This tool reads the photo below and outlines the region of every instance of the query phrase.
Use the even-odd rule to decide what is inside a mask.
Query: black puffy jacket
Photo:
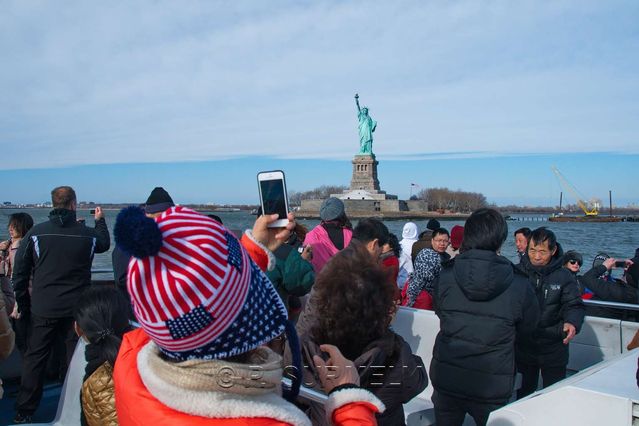
[[[521,262],[517,267],[527,274],[538,301],[540,309],[539,325],[531,337],[518,339],[517,346],[517,362],[547,366],[565,366],[568,361],[568,345],[562,344],[566,334],[563,330],[564,323],[571,323],[579,334],[585,314],[585,309],[577,281],[574,275],[563,266],[562,258],[563,252],[558,243],[557,251],[546,266],[532,266],[527,254],[522,257]]]
[[[637,304],[639,300],[639,292],[636,288],[620,280],[610,281],[598,278],[607,272],[606,266],[601,265],[597,265],[581,276],[576,277],[580,286],[581,293],[584,294],[588,288],[593,294],[592,300],[608,301],[622,303]],[[587,306],[586,311],[586,315],[618,319],[636,321],[636,312],[627,310],[616,309],[597,306]]]
[[[20,310],[30,310],[38,316],[49,318],[71,317],[79,294],[91,282],[91,267],[94,254],[107,251],[111,243],[106,223],[103,218],[96,221],[94,229],[77,222],[75,210],[55,209],[50,212],[48,221],[34,226],[24,237],[16,254],[12,280],[17,302]],[[33,271],[32,296],[29,295],[28,286],[32,269]]]
[[[440,319],[440,330],[436,338],[430,370],[430,374],[435,390],[456,397],[480,402],[503,404],[510,398],[514,386],[515,364],[515,339],[518,335],[531,333],[535,330],[539,313],[533,292],[525,276],[519,272],[509,260],[490,251],[472,249],[460,254],[445,264],[433,292],[435,311]]]

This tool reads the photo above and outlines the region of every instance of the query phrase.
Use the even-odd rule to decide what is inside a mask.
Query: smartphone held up
[[[260,198],[260,202],[263,214],[268,215],[278,213],[278,219],[267,226],[272,227],[283,227],[287,225],[288,221],[287,217],[289,209],[284,171],[279,170],[267,171],[259,172],[257,176]]]

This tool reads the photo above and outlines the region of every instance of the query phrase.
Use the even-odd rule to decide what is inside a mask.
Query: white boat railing
[[[639,311],[639,304],[632,304],[615,302],[598,300],[591,300],[587,299],[583,301],[586,306],[595,306],[611,308],[618,309],[623,309],[628,310]]]

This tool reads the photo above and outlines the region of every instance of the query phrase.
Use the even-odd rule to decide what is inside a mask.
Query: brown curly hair
[[[321,313],[317,323],[310,331],[310,336],[315,342],[336,345],[349,360],[358,357],[367,345],[384,334],[388,327],[394,307],[394,287],[388,270],[377,262],[366,249],[364,245],[354,242],[334,256],[325,266],[317,277],[314,286],[317,293],[317,311]]]

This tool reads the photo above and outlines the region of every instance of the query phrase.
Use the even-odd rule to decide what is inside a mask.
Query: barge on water
[[[553,222],[578,222],[589,223],[622,222],[626,221],[627,217],[617,216],[594,216],[590,215],[578,216],[553,215],[548,218],[548,221]]]
[[[639,222],[639,216],[617,216],[613,215],[612,191],[609,191],[609,214],[606,216],[600,214],[598,202],[591,203],[593,207],[591,207],[577,196],[577,203],[584,213],[582,216],[576,216],[564,215],[562,211],[563,192],[560,193],[559,212],[548,217],[548,221],[553,222],[568,222],[591,223],[602,223],[625,222]],[[560,179],[564,178],[553,166],[553,169]]]

